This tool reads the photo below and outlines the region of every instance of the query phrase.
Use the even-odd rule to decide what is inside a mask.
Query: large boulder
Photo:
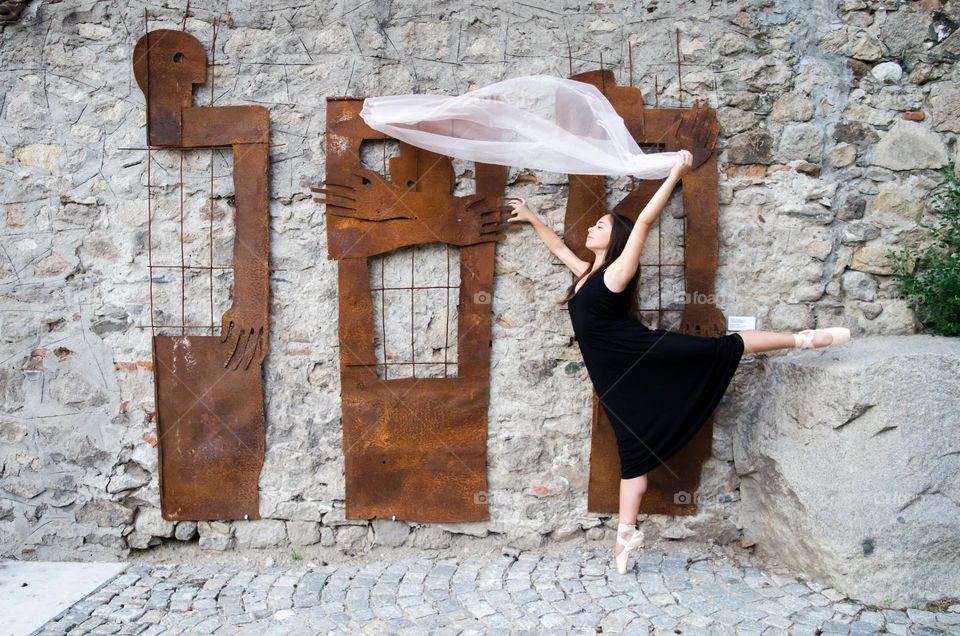
[[[925,335],[860,337],[836,347],[791,352],[767,358],[754,417],[745,418],[734,432],[734,461],[741,480],[742,524],[745,538],[756,542],[760,551],[865,603],[914,606],[960,593],[960,339]]]

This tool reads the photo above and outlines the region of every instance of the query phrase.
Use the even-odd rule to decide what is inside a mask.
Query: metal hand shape
[[[228,368],[233,363],[233,371],[242,368],[247,370],[254,361],[259,365],[263,363],[268,348],[266,345],[269,340],[269,328],[267,324],[257,320],[258,316],[246,315],[241,311],[236,311],[232,307],[223,314],[222,319],[220,343],[227,343],[226,354],[223,364],[224,368]]]
[[[380,221],[397,218],[417,218],[409,205],[404,202],[404,197],[419,194],[408,189],[398,187],[377,172],[362,168],[356,168],[350,171],[355,178],[354,183],[345,184],[326,182],[326,188],[310,188],[314,192],[327,194],[325,198],[315,197],[313,201],[326,204],[330,214],[373,221]]]
[[[489,200],[482,194],[475,194],[464,197],[454,198],[448,213],[440,217],[440,240],[460,246],[505,239],[507,235],[500,232],[516,228],[515,224],[510,224],[506,220],[511,215],[511,211],[507,206],[499,209],[490,208]]]
[[[703,106],[697,101],[691,110],[683,111],[677,121],[676,140],[678,147],[689,150],[693,155],[693,171],[702,164],[713,154],[719,130],[719,123],[716,118],[715,111]]]

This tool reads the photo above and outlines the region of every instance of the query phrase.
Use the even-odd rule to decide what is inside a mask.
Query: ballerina
[[[849,328],[808,329],[796,333],[744,330],[717,337],[698,336],[660,329],[650,330],[640,321],[637,294],[640,254],[648,234],[678,182],[692,167],[692,153],[681,150],[672,171],[635,220],[613,212],[603,215],[587,232],[585,247],[595,254],[591,263],[580,259],[526,204],[525,198],[508,200],[513,215],[507,222],[529,222],[548,249],[573,271],[576,278],[561,302],[567,303],[573,328],[587,371],[616,436],[621,473],[618,526],[614,554],[618,573],[625,573],[630,552],[643,545],[643,532],[636,527],[642,495],[647,491],[647,473],[680,451],[708,420],[729,385],[743,354],[793,348],[818,348],[850,341]]]

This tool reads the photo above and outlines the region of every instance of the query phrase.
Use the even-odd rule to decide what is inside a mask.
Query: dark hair
[[[605,254],[604,262],[600,264],[595,274],[600,275],[612,261],[621,255],[634,226],[634,220],[624,215],[612,212],[608,214],[613,220],[609,242]],[[628,310],[628,315],[635,320],[641,320],[638,294],[637,291],[639,280],[640,271],[639,266],[624,291],[628,298],[629,303]],[[593,267],[593,262],[568,288],[563,299],[559,302],[564,305],[575,295],[576,285],[589,274]]]

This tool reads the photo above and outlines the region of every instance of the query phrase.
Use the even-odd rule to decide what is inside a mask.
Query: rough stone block
[[[234,534],[237,547],[246,548],[265,548],[287,544],[286,528],[283,521],[262,519],[260,520],[233,521]]]
[[[320,530],[320,523],[311,521],[286,521],[286,532],[291,546],[304,546],[313,545],[319,542],[321,537]]]
[[[795,571],[808,572],[855,599],[881,605],[887,597],[908,605],[960,594],[960,571],[956,567],[956,537],[960,535],[960,517],[949,493],[960,492],[960,473],[956,469],[956,441],[960,432],[960,393],[956,390],[960,369],[960,341],[954,338],[914,335],[862,337],[837,347],[796,352],[769,360],[766,376],[757,391],[756,417],[742,420],[734,431],[735,467],[741,478],[741,517],[746,537]]]
[[[138,532],[154,536],[165,537],[172,537],[175,529],[175,522],[167,520],[162,517],[160,509],[154,508],[145,508],[141,507],[138,511],[135,527]]]

